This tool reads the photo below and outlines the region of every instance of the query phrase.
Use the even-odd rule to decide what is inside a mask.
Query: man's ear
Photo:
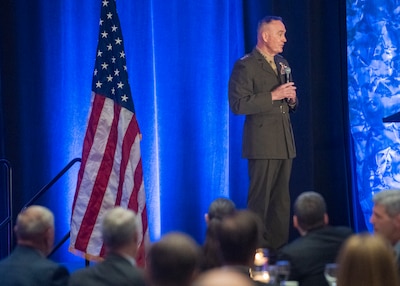
[[[263,31],[265,32],[262,33],[262,37],[264,42],[268,42],[269,36],[268,32]]]
[[[296,215],[293,215],[293,226],[298,229],[299,228],[298,223],[298,219]]]
[[[43,240],[44,248],[42,251],[47,252],[44,254],[48,255],[51,251],[53,247],[54,241],[54,229],[50,227],[45,231],[45,232],[43,236]]]
[[[396,215],[393,217],[393,219],[394,223],[396,227],[396,228],[400,230],[400,213]]]
[[[206,224],[207,226],[209,222],[209,217],[207,212],[204,216],[204,217]]]
[[[324,224],[327,225],[329,224],[329,218],[327,214],[325,212],[324,217]]]
[[[305,235],[306,233],[307,232],[303,230],[300,226],[298,222],[298,218],[295,214],[293,217],[293,224],[296,229],[297,229],[301,236]]]

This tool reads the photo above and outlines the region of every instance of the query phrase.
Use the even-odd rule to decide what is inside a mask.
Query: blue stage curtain
[[[227,83],[233,61],[243,54],[243,34],[241,1],[167,1],[155,0],[142,2],[136,1],[118,1],[125,42],[129,73],[139,124],[143,133],[142,148],[145,182],[148,196],[150,225],[152,237],[156,238],[167,231],[179,229],[186,231],[198,238],[204,237],[204,215],[211,200],[218,196],[229,196],[230,185],[229,176],[229,152],[231,147],[229,132],[229,122],[230,114],[227,102]],[[238,185],[246,188],[246,175]],[[241,154],[236,154],[239,160]]]
[[[240,0],[168,1],[157,0],[145,1],[116,0],[125,43],[128,71],[138,121],[143,137],[141,145],[151,240],[158,239],[161,234],[173,230],[180,230],[192,234],[200,243],[205,231],[204,215],[210,202],[218,196],[230,196],[231,191],[237,190],[241,198],[247,189],[247,171],[233,179],[235,185],[230,189],[229,164],[235,164],[235,172],[247,167],[240,157],[241,131],[242,118],[231,118],[227,97],[227,83],[233,62],[244,54],[242,4]],[[40,0],[14,1],[4,0],[3,11],[3,40],[7,40],[7,68],[2,75],[7,81],[4,106],[6,116],[13,125],[7,125],[4,140],[7,146],[7,155],[16,167],[15,202],[17,211],[72,159],[80,156],[90,103],[92,75],[96,50],[101,1],[63,0],[56,1]],[[47,205],[55,212],[57,227],[56,241],[69,230],[71,204],[75,189],[77,165],[38,202]],[[237,204],[245,206],[245,198]],[[235,150],[230,162],[231,149]]]

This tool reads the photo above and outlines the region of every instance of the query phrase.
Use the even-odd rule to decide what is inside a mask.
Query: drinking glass
[[[279,285],[278,279],[278,275],[277,266],[275,265],[269,265],[268,268],[269,279],[268,283],[271,285]]]
[[[284,286],[284,282],[288,280],[290,271],[290,265],[289,261],[285,260],[280,260],[276,262],[277,280],[278,284],[283,284]]]
[[[264,248],[257,248],[256,251],[254,258],[254,270],[257,272],[267,271],[269,257],[269,253],[268,249]]]
[[[337,276],[336,278],[338,268],[338,264],[334,263],[330,263],[325,265],[324,275],[327,281],[330,286],[336,286],[336,282]]]
[[[253,265],[250,270],[250,274],[253,279],[254,280],[261,281],[265,283],[268,283],[270,279],[270,276],[268,271],[268,267],[269,253],[268,249],[264,248],[258,248],[255,253]]]

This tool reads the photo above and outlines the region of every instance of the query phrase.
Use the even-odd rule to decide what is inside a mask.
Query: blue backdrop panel
[[[372,210],[372,195],[384,189],[395,188],[400,189],[400,144],[399,123],[390,122],[384,123],[382,119],[400,112],[399,65],[399,56],[398,52],[400,35],[400,23],[398,1],[392,0],[378,1],[368,0],[366,1],[347,1],[347,31],[348,67],[348,89],[350,124],[354,147],[354,156],[356,160],[356,170],[355,211],[355,226],[361,230],[366,228],[373,230],[369,221]]]

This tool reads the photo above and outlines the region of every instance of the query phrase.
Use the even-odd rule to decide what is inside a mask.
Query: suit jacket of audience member
[[[325,227],[320,228],[309,231],[306,235],[295,240],[281,249],[278,254],[278,260],[288,260],[290,263],[290,273],[289,280],[295,280],[299,282],[299,286],[329,286],[324,276],[324,268],[327,263],[334,263],[342,244],[353,232],[350,228],[342,227],[325,226]]]
[[[81,269],[71,274],[69,285],[74,286],[82,285],[83,286],[94,286],[117,285],[122,286],[126,285],[135,286],[140,286],[145,285],[144,276],[143,271],[137,267],[136,267],[127,259],[119,255],[113,254],[109,254],[104,261],[84,269]]]
[[[10,256],[1,261],[0,262],[0,285],[4,285],[11,286],[15,285],[22,286],[26,285],[32,286],[36,286],[68,285],[69,272],[66,268],[44,257],[39,251],[31,247],[17,246]]]

